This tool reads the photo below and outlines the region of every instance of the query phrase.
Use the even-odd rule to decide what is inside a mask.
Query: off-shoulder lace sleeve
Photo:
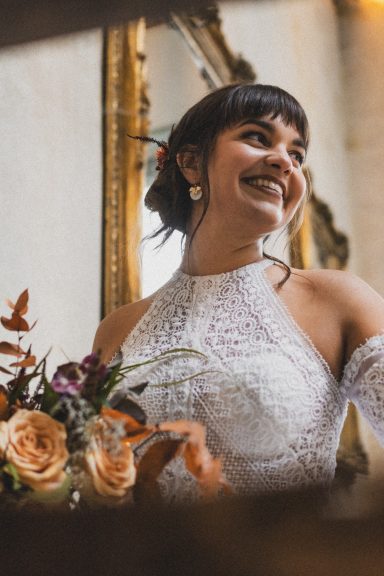
[[[384,446],[384,333],[370,338],[355,350],[346,366],[341,384],[341,386],[351,401],[356,405],[363,416],[367,419],[379,440]]]

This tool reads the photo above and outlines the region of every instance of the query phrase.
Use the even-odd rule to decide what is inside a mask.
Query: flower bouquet
[[[197,351],[180,348],[169,350],[139,364],[124,365],[118,360],[107,366],[100,361],[100,353],[92,353],[79,362],[69,362],[58,367],[53,377],[49,379],[46,372],[46,356],[38,363],[29,346],[26,350],[23,339],[32,329],[25,317],[28,309],[28,292],[26,289],[14,303],[7,301],[12,312],[10,317],[1,317],[1,324],[7,330],[17,334],[17,342],[0,341],[0,353],[15,358],[8,366],[0,366],[0,371],[10,377],[5,385],[0,385],[0,498],[7,497],[17,502],[35,501],[52,502],[68,502],[72,508],[78,506],[80,501],[88,503],[111,503],[134,502],[160,498],[160,492],[157,480],[164,467],[176,456],[183,456],[186,468],[195,476],[203,496],[214,496],[219,490],[230,491],[223,477],[219,460],[212,458],[205,444],[205,429],[200,423],[186,421],[164,422],[160,424],[148,424],[145,414],[135,399],[145,390],[146,382],[130,390],[130,396],[113,392],[119,383],[138,367],[178,354],[201,354]],[[169,382],[174,386],[180,382]]]

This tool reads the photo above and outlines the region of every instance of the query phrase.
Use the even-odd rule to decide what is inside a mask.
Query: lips
[[[261,188],[267,191],[272,191],[278,193],[284,200],[285,196],[285,187],[282,183],[267,177],[251,177],[247,178],[243,178],[243,181],[249,185],[257,188]]]

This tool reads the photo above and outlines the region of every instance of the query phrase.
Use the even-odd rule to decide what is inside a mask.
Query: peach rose
[[[6,454],[6,459],[15,466],[20,477],[20,481],[35,490],[44,491],[51,491],[60,487],[66,478],[64,467],[68,458],[68,452],[66,446],[66,431],[64,425],[51,418],[48,414],[38,411],[31,411],[20,408],[8,421],[8,444]]]
[[[106,435],[103,433],[107,431],[108,425],[105,421],[95,428],[85,455],[85,460],[95,489],[97,493],[103,496],[122,497],[126,494],[129,488],[135,483],[136,475],[136,470],[133,452],[129,443],[124,443],[118,439],[118,446],[111,449],[106,440]]]
[[[0,459],[1,459],[5,456],[5,452],[8,444],[8,427],[7,422],[4,421],[0,421]]]

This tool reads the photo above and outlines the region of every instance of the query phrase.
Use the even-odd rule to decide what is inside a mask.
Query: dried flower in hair
[[[158,140],[154,138],[145,136],[134,136],[127,134],[128,137],[143,142],[150,143],[148,142],[157,144],[158,148],[155,153],[157,163],[156,170],[162,170],[165,168],[166,164],[169,159],[169,148],[167,142]]]
[[[161,143],[163,144],[156,150],[155,154],[157,163],[156,170],[162,170],[164,169],[169,158],[169,151],[168,147],[165,143]]]

